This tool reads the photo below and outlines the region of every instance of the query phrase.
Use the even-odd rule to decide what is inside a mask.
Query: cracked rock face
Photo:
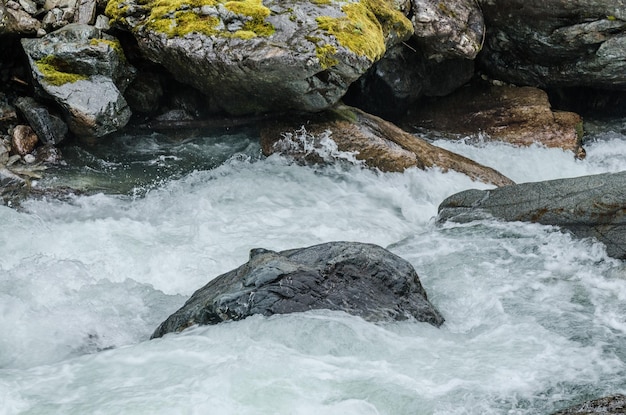
[[[609,255],[621,259],[626,259],[626,172],[612,173],[508,186],[492,190],[469,190],[455,194],[443,201],[439,207],[439,219],[460,222],[467,222],[487,216],[491,216],[509,221],[525,221],[558,226],[568,230],[578,237],[594,237],[605,244]]]
[[[559,87],[582,86],[626,90],[626,0],[574,0],[565,2],[558,0],[479,0],[488,29],[484,49],[479,58],[481,67],[493,77],[516,84],[544,87]]]
[[[184,7],[176,3],[127,0],[111,0],[106,12],[112,19],[113,24],[132,32],[145,56],[162,65],[179,81],[190,85],[202,92],[224,111],[236,115],[294,110],[316,112],[332,106],[345,94],[349,85],[358,78],[383,55],[387,47],[401,42],[412,34],[413,29],[410,21],[399,11],[400,7],[387,0],[361,0],[356,2],[275,0],[230,2],[218,0],[197,0]]]
[[[340,310],[358,316],[370,321],[386,321],[403,320],[411,318],[437,326],[443,325],[444,319],[429,301],[416,273],[411,264],[377,245],[349,242],[331,242],[304,248],[276,252],[263,249],[255,249],[250,252],[250,260],[239,268],[217,277],[193,294],[183,307],[173,314],[157,328],[152,337],[160,337],[167,333],[180,331],[192,325],[216,324],[227,320],[239,320],[255,314],[267,316],[318,309]]]

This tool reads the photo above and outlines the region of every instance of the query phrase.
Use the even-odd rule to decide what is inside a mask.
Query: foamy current
[[[19,210],[0,206],[0,414],[432,414],[547,414],[583,400],[626,391],[626,264],[607,257],[603,246],[592,240],[578,240],[554,227],[488,220],[464,224],[436,224],[437,205],[447,196],[467,188],[490,188],[455,172],[409,170],[404,173],[378,173],[350,164],[350,155],[334,154],[346,162],[327,167],[304,167],[277,156],[261,158],[258,144],[249,134],[238,132],[172,138],[155,135],[118,138],[110,147],[66,149],[67,157],[84,167],[53,170],[41,185],[60,183],[88,190],[88,194],[63,200],[30,200]],[[245,262],[250,248],[287,249],[336,240],[371,242],[387,247],[413,264],[431,300],[447,320],[441,328],[414,322],[373,324],[343,313],[322,311],[269,317],[256,316],[242,321],[192,329],[149,342],[154,328],[207,281]],[[518,183],[626,170],[626,136],[607,127],[589,138],[586,160],[575,160],[571,153],[539,147],[518,148],[502,144],[435,141],[439,145],[494,167]]]

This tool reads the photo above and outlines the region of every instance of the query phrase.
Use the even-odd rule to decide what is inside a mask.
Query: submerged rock
[[[554,415],[617,415],[626,414],[626,396],[622,395],[614,395],[578,404],[553,414]]]
[[[192,2],[168,1],[110,0],[106,10],[113,24],[131,31],[137,40],[139,48],[147,58],[164,66],[178,81],[191,85],[202,92],[224,111],[236,115],[293,110],[318,111],[334,105],[346,92],[350,84],[358,78],[393,45],[407,39],[413,32],[412,24],[391,0],[357,0],[352,2],[279,0],[253,0],[231,1],[198,0]]]
[[[487,216],[491,216],[510,221],[524,221],[559,226],[570,231],[578,237],[594,237],[605,244],[609,255],[621,259],[626,259],[626,171],[618,173],[612,173],[514,185],[491,190],[467,190],[451,196],[444,200],[439,207],[439,219],[466,222]]]
[[[584,157],[581,141],[583,129],[583,122],[580,116],[572,112],[552,111],[547,94],[542,90],[531,87],[498,86],[485,84],[465,87],[449,96],[412,109],[404,119],[403,124],[433,130],[456,137],[476,136],[480,133],[481,139],[507,142],[512,144],[526,146],[537,143],[554,148],[560,148],[571,151],[579,157]]]
[[[115,131],[126,125],[130,118],[131,112],[122,94],[134,76],[135,70],[127,62],[119,41],[92,26],[77,24],[70,24],[40,39],[22,39],[22,45],[27,55],[35,83],[39,87],[39,94],[53,98],[64,109],[70,130],[79,137],[98,138]]]
[[[586,86],[609,89],[626,89],[626,3],[622,0],[573,0],[569,1],[555,0],[531,1],[525,0],[479,0],[488,29],[485,44],[479,59],[482,68],[493,77],[517,84],[544,87]]]
[[[318,309],[340,310],[358,316],[370,321],[386,321],[403,320],[411,318],[437,326],[443,325],[444,319],[429,301],[416,273],[410,263],[377,245],[349,242],[331,242],[304,248],[276,252],[263,249],[255,249],[250,252],[250,260],[239,268],[219,276],[194,293],[184,305],[157,328],[151,338],[156,338],[170,332],[177,332],[196,324],[215,324],[230,320],[239,320],[255,314],[267,316]]]
[[[433,145],[404,131],[395,125],[380,118],[366,113],[355,108],[339,105],[331,111],[283,120],[265,126],[261,132],[261,143],[264,154],[280,153],[289,154],[307,162],[322,162],[325,150],[321,148],[329,139],[341,154],[351,154],[366,165],[386,172],[395,171],[403,171],[408,168],[415,167],[422,169],[436,167],[445,171],[452,170],[465,174],[474,179],[500,186],[514,184],[511,180],[495,170],[475,162],[457,154]]]

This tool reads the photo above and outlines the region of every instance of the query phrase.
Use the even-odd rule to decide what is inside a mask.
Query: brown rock
[[[11,144],[13,153],[23,156],[32,152],[38,142],[38,137],[30,126],[24,125],[19,125],[14,128],[12,135],[12,139]]]
[[[556,112],[551,110],[547,95],[544,91],[531,87],[495,86],[491,84],[464,87],[448,97],[423,105],[411,111],[403,122],[404,125],[435,130],[455,137],[484,135],[486,140],[504,141],[515,145],[526,146],[537,143],[553,148],[560,148],[572,151],[579,157],[584,157],[584,151],[581,146],[582,120],[579,115],[571,112]]]
[[[454,170],[465,174],[474,179],[500,186],[514,184],[511,180],[495,170],[477,163],[460,155],[432,145],[421,139],[380,118],[351,107],[340,105],[331,110],[320,114],[308,114],[286,120],[275,121],[261,129],[261,142],[264,154],[269,155],[276,152],[290,154],[300,160],[307,162],[316,162],[325,161],[326,157],[319,149],[323,146],[324,136],[329,138],[337,145],[338,152],[355,153],[356,159],[363,161],[366,166],[387,172],[401,171],[414,166],[421,169],[437,167],[445,171]],[[308,137],[308,142],[303,144],[293,139],[304,136]],[[306,131],[301,127],[305,125]]]
[[[16,23],[16,31],[21,34],[30,35],[34,35],[41,27],[41,23],[26,12],[22,10],[17,10],[7,9],[8,14],[11,14]]]

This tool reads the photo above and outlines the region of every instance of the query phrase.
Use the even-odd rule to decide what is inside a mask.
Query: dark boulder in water
[[[610,173],[572,178],[514,185],[491,190],[467,190],[451,196],[442,202],[439,208],[439,219],[466,222],[489,215],[511,221],[524,221],[559,226],[568,230],[578,237],[594,237],[606,245],[608,254],[614,258],[626,259],[626,171],[616,173]]]
[[[318,309],[340,310],[363,318],[370,321],[389,321],[411,319],[428,323],[439,327],[445,320],[429,301],[416,272],[409,262],[377,245],[351,242],[331,242],[309,247],[278,252],[261,249],[252,249],[248,262],[236,269],[217,277],[193,294],[187,302],[156,329],[151,338],[160,337],[169,332],[177,332],[196,324],[215,324],[230,320],[239,320],[255,314],[267,316]]]

